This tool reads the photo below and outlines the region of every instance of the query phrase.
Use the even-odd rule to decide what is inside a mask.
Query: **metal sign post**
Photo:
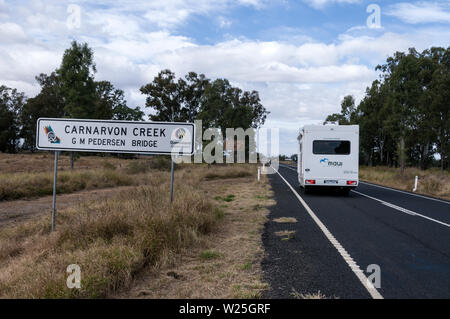
[[[174,166],[175,164],[172,158],[171,167],[171,178],[170,195],[170,201],[172,204],[173,200],[173,192],[174,176]]]
[[[58,165],[59,151],[55,151],[54,167],[54,171],[53,190],[52,211],[51,222],[51,231],[53,232],[55,228],[55,220],[56,200],[56,195],[57,175],[57,169]]]

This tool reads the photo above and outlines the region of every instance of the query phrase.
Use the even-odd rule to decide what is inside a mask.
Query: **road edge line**
[[[363,273],[363,272],[357,264],[335,237],[331,233],[327,228],[320,220],[312,210],[298,193],[282,175],[277,170],[273,168],[275,171],[283,180],[288,186],[306,210],[310,216],[314,221],[330,242],[336,249],[341,256],[369,293],[373,299],[384,299],[383,297]]]

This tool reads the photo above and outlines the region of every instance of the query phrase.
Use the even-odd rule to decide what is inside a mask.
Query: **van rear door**
[[[308,160],[308,164],[304,166],[309,168],[308,175],[308,179],[312,179],[316,180],[316,185],[333,186],[347,186],[347,180],[358,180],[358,142],[350,132],[340,132],[339,138],[327,138],[327,134],[318,134],[312,139],[310,144],[311,150],[311,156]]]

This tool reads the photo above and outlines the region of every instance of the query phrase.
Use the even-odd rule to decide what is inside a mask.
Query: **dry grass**
[[[11,228],[0,230],[0,298],[98,298],[115,296],[130,297],[128,289],[137,285],[150,271],[153,297],[169,296],[190,293],[192,297],[199,293],[204,297],[228,296],[233,297],[256,297],[266,286],[260,279],[259,261],[262,256],[260,234],[267,212],[250,209],[255,204],[254,193],[259,193],[269,185],[254,183],[254,176],[245,180],[229,179],[225,185],[220,181],[204,182],[206,174],[202,167],[191,165],[176,172],[175,196],[173,206],[168,201],[169,176],[168,172],[152,171],[152,177],[146,180],[147,185],[125,191],[110,199],[85,203],[81,206],[59,211],[57,215],[57,230],[51,234],[49,230],[49,218],[43,218],[36,222],[25,222]],[[69,264],[78,264],[81,268],[81,289],[67,289],[66,284],[67,274],[66,269]],[[227,207],[213,197],[229,195],[232,184],[243,188],[232,202],[226,202]],[[168,278],[176,282],[188,280],[188,286],[180,287],[154,286]],[[228,166],[220,171],[228,170],[232,176],[243,167]],[[185,272],[166,270],[180,265],[191,268]],[[250,175],[256,168],[249,166],[244,168]],[[153,277],[161,270],[165,271],[162,277]],[[193,262],[180,261],[190,255]]]
[[[32,154],[9,154],[0,152],[0,173],[11,173],[26,172],[30,173],[45,172],[53,172],[54,156],[54,152],[39,152]],[[116,157],[111,157],[106,154],[103,156],[82,156],[78,159],[75,160],[74,167],[76,169],[97,169],[104,168],[105,162],[116,168],[126,167],[130,163],[135,161],[135,159],[123,159]],[[60,155],[58,167],[62,170],[70,170],[70,157],[67,155]],[[149,157],[142,157],[142,159],[146,159]]]
[[[296,299],[328,299],[326,296],[319,291],[316,293],[301,294],[294,289],[292,289],[291,296]]]
[[[121,171],[109,169],[92,169],[88,170],[79,170],[58,172],[57,189],[57,193],[71,193],[76,191],[121,186],[136,185],[138,180]],[[43,172],[39,173],[24,173],[0,174],[0,200],[12,200],[27,197],[38,197],[52,194],[53,190],[53,174]]]
[[[283,217],[279,218],[272,220],[277,223],[296,223],[297,221],[297,219],[292,217]]]
[[[244,164],[242,167],[237,166],[233,171],[229,171],[228,166],[229,165],[215,165],[205,170],[209,171],[204,176],[205,180],[225,179],[247,177],[252,176],[252,173],[248,171]]]
[[[296,231],[292,231],[285,230],[276,232],[275,231],[275,235],[282,238],[280,240],[287,241],[294,238]]]
[[[195,186],[195,178],[190,180],[182,173],[178,178],[184,182],[178,184],[174,204],[170,205],[167,194],[168,186],[168,173],[154,173],[148,185],[126,192],[106,201],[92,202],[79,207],[58,212],[57,221],[57,232],[49,233],[49,220],[45,217],[37,223],[25,223],[10,229],[0,231],[0,297],[43,298],[57,298],[76,297],[87,298],[106,297],[130,285],[135,277],[148,267],[158,267],[170,262],[177,253],[198,241],[200,236],[211,232],[222,215],[220,210],[209,200],[205,199]],[[82,288],[69,290],[66,286],[66,267],[70,264],[79,264],[82,272]]]
[[[214,199],[224,213],[224,217],[216,231],[204,237],[198,246],[185,251],[180,256],[179,261],[169,267],[163,268],[147,276],[130,291],[119,295],[118,297],[147,298],[259,298],[264,290],[268,288],[267,284],[262,281],[262,272],[260,264],[264,254],[261,237],[269,206],[273,205],[272,191],[265,175],[260,183],[256,182],[256,167],[251,165],[241,165],[232,170],[237,171],[246,170],[251,177],[221,180],[217,179],[202,182],[199,187],[206,197]],[[223,198],[230,198],[230,194],[234,195],[232,201],[224,201]],[[221,175],[227,168],[217,167]],[[265,200],[257,199],[256,193],[263,196]],[[257,210],[253,208],[258,204],[262,207]],[[240,175],[230,172],[229,176],[235,176]]]
[[[83,190],[88,190],[123,186],[138,185],[145,184],[148,178],[151,178],[151,171],[166,171],[170,170],[171,162],[169,158],[162,157],[149,159],[149,158],[126,160],[119,160],[115,158],[104,158],[90,157],[95,164],[94,167],[100,166],[99,168],[63,170],[58,171],[57,194],[65,194]],[[0,173],[0,201],[51,195],[53,191],[53,171],[49,172],[41,172],[37,170],[34,172],[24,172]],[[36,156],[15,155],[19,161],[24,157],[29,161],[34,161],[40,157]],[[183,167],[183,165],[177,165],[176,168]]]
[[[383,166],[371,167],[361,166],[359,170],[359,176],[361,180],[383,185],[404,190],[413,191],[415,175],[419,177],[417,193],[423,194],[450,200],[450,174],[447,170],[442,173],[437,169],[430,169],[423,171],[416,168],[406,168],[403,174],[401,172],[399,168],[381,167]]]

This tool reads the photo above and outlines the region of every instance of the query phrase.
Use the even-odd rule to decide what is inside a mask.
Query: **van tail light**
[[[316,183],[316,181],[315,180],[307,179],[309,180],[305,180],[305,184],[307,184],[311,185]]]
[[[353,181],[349,180],[347,181],[347,185],[357,185],[357,181]]]

